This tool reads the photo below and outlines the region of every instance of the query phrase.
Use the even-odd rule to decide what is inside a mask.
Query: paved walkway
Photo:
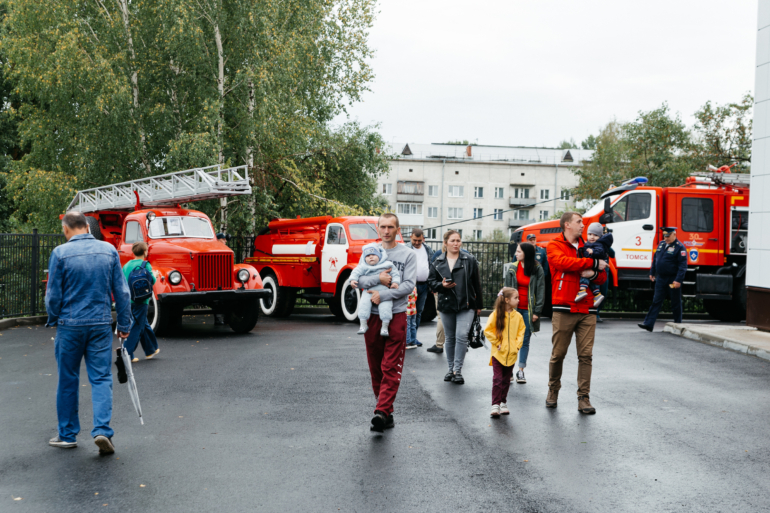
[[[670,322],[666,324],[663,331],[701,342],[765,359],[770,361],[770,333],[760,331],[755,328],[743,325],[721,324],[695,324]]]

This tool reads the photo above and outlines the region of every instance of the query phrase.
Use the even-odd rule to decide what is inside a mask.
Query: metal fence
[[[50,256],[54,248],[65,242],[63,235],[56,235],[38,234],[36,229],[32,234],[0,234],[0,318],[45,314],[44,298],[45,288],[44,282]]]
[[[50,254],[55,247],[66,242],[62,235],[38,234],[35,229],[32,234],[0,234],[0,318],[45,314],[44,296],[45,288],[44,282]],[[478,260],[481,278],[484,307],[491,308],[503,283],[504,264],[509,262],[508,243],[484,242],[466,242],[462,246]],[[611,288],[601,310],[607,311],[646,312],[651,302],[651,294],[622,290]],[[243,236],[230,238],[227,245],[235,252],[235,263],[241,263],[254,253],[254,237]],[[684,312],[703,312],[702,301],[684,297],[683,306]],[[426,242],[433,250],[441,250],[441,242]],[[297,306],[312,306],[304,300],[298,299]],[[671,311],[667,301],[663,307],[663,311]]]

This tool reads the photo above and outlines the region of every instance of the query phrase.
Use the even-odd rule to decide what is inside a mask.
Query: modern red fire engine
[[[690,176],[682,186],[661,188],[644,186],[645,179],[631,180],[602,194],[600,202],[586,212],[583,217],[586,228],[593,222],[599,222],[613,230],[615,258],[610,263],[613,285],[622,289],[644,292],[652,290],[649,274],[653,253],[662,236],[659,228],[663,226],[677,226],[677,238],[688,248],[688,268],[683,285],[683,296],[702,299],[705,309],[711,316],[724,321],[738,321],[746,318],[746,290],[745,281],[749,215],[750,174],[730,173],[730,165]],[[560,232],[559,220],[529,224],[514,232],[512,242],[522,242],[531,232],[537,236],[538,244],[544,246]]]
[[[271,291],[271,296],[260,300],[262,313],[269,316],[284,317],[292,313],[298,296],[315,305],[322,300],[327,304],[334,315],[352,322],[356,319],[360,292],[349,285],[349,275],[359,262],[364,245],[379,241],[377,227],[378,217],[358,216],[337,217],[324,216],[320,217],[274,220],[256,236],[254,256],[245,260],[258,269],[265,289]],[[435,302],[427,301],[423,317],[427,322],[435,317]],[[399,234],[397,242],[404,242]]]
[[[148,311],[148,319],[155,332],[161,332],[181,323],[185,306],[198,305],[210,307],[216,313],[224,314],[231,329],[239,334],[251,331],[258,321],[258,299],[270,293],[263,290],[260,276],[250,264],[234,264],[234,252],[215,237],[215,231],[210,219],[202,212],[182,208],[180,204],[203,200],[251,193],[246,166],[224,169],[219,166],[211,166],[110,185],[78,192],[67,210],[76,210],[85,213],[92,236],[116,246],[122,265],[133,258],[131,248],[134,242],[144,241],[149,245],[148,260],[158,277]]]

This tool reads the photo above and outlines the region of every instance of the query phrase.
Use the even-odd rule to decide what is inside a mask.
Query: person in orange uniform
[[[501,415],[508,415],[510,411],[507,405],[507,397],[514,368],[518,357],[518,353],[522,346],[526,327],[523,317],[517,310],[519,302],[519,293],[515,288],[504,287],[498,294],[493,313],[489,317],[484,333],[491,345],[491,356],[489,365],[493,367],[493,377],[491,417],[495,418]]]

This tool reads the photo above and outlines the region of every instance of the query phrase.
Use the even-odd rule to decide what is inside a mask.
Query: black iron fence
[[[66,240],[62,235],[37,234],[36,230],[31,234],[0,234],[0,318],[45,314],[44,298],[46,272],[51,251]],[[504,265],[509,262],[508,243],[484,242],[466,242],[462,246],[478,260],[480,268],[484,306],[491,308],[503,283]],[[649,307],[652,294],[611,288],[602,309],[608,311],[645,312]],[[227,244],[234,251],[236,263],[241,263],[254,253],[254,237],[232,237]],[[685,312],[703,312],[702,302],[691,298],[684,298],[683,305]],[[426,242],[433,250],[441,250],[441,242]],[[666,302],[663,311],[670,311]],[[305,300],[299,300],[297,304],[304,305]]]
[[[65,242],[63,235],[56,235],[38,234],[36,229],[32,234],[0,234],[0,318],[14,317],[45,314],[44,298],[46,273],[50,256],[54,248]]]

